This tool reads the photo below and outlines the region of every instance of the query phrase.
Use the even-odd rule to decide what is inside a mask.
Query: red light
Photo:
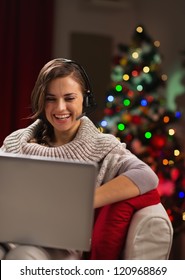
[[[132,72],[132,76],[135,77],[137,77],[139,75],[138,71],[134,70]]]

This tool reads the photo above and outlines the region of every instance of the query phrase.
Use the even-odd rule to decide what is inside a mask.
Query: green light
[[[146,132],[145,134],[145,138],[150,139],[152,137],[152,133],[150,132]]]
[[[124,101],[123,99],[123,103],[125,106],[129,106],[131,102],[130,101],[129,99],[125,99]]]
[[[138,91],[142,91],[143,90],[143,86],[142,85],[138,85],[137,88]]]
[[[118,129],[118,130],[123,131],[125,129],[125,125],[122,123],[120,123],[117,125]]]
[[[122,86],[118,84],[119,85],[116,85],[115,89],[117,90],[115,91],[121,92],[122,90]]]

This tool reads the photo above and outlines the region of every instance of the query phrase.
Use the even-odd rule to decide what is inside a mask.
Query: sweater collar
[[[81,123],[76,135],[74,139],[70,142],[64,145],[57,147],[49,147],[43,146],[39,144],[33,143],[29,143],[29,140],[34,137],[35,131],[40,128],[41,121],[37,120],[32,124],[26,128],[21,130],[19,134],[16,136],[19,141],[18,141],[17,145],[20,145],[20,152],[24,154],[43,156],[56,158],[60,158],[66,160],[70,159],[83,161],[90,162],[99,162],[117,145],[119,141],[113,136],[108,134],[104,134],[99,131],[89,118],[85,116],[81,118]]]

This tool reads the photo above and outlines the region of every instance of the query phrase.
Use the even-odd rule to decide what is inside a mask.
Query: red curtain
[[[29,122],[26,118],[30,115],[31,111],[30,104],[30,95],[40,69],[47,61],[51,59],[52,55],[53,28],[54,8],[55,1],[51,0],[0,0],[0,147],[6,135],[17,129],[27,126]]]

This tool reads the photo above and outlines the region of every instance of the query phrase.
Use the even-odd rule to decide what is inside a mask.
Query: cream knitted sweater
[[[152,171],[150,167],[140,160],[128,150],[126,149],[126,145],[118,140],[113,135],[101,133],[90,120],[90,119],[84,116],[81,120],[81,124],[75,137],[72,141],[64,145],[57,147],[48,147],[34,143],[29,143],[30,140],[34,138],[36,131],[41,127],[41,121],[37,120],[32,124],[26,128],[18,130],[7,136],[0,151],[15,153],[50,157],[65,160],[69,159],[90,162],[94,162],[98,164],[99,170],[97,178],[97,187],[117,176],[122,174],[130,178],[138,187],[141,194],[153,189],[156,188],[158,181],[156,174]]]

